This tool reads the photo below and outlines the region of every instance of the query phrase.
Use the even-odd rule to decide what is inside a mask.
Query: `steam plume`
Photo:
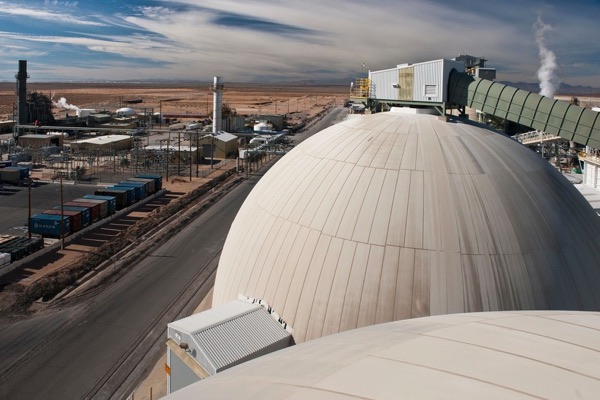
[[[546,46],[544,37],[546,32],[552,30],[552,26],[545,24],[539,16],[533,26],[536,42],[538,46],[541,65],[537,72],[537,76],[540,82],[540,94],[547,97],[553,98],[560,84],[560,79],[556,73],[557,65],[555,53],[547,48]]]
[[[75,110],[79,110],[79,107],[76,106],[68,103],[65,97],[61,97],[57,102],[53,101],[54,106],[60,109]]]

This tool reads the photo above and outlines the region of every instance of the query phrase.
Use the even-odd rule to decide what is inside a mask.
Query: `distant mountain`
[[[587,96],[600,96],[600,88],[596,88],[588,86],[575,86],[564,83],[561,83],[556,94],[559,95]],[[534,93],[539,93],[540,90],[539,83],[538,83],[500,81],[499,83],[509,86],[514,87]]]

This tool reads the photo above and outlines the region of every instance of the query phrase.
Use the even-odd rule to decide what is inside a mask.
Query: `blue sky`
[[[549,26],[544,35],[545,46],[556,56],[556,71],[562,81],[569,84],[600,87],[600,55],[599,34],[600,0],[557,1],[519,0],[492,1],[442,0],[259,0],[192,0],[170,1],[134,0],[86,0],[74,1],[44,0],[0,1],[0,81],[13,81],[20,59],[27,59],[30,81],[181,79],[208,82],[218,74],[227,82],[290,81],[310,79],[342,79],[357,75],[365,64],[365,69],[377,70],[389,68],[402,63],[412,63],[467,54],[487,58],[489,66],[497,68],[499,80],[536,82],[540,59],[533,27],[539,16]]]

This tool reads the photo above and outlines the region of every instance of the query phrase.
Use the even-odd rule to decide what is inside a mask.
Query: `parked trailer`
[[[80,198],[79,198],[71,200],[74,202],[81,203],[88,203],[95,204],[99,205],[100,209],[99,207],[100,219],[105,218],[109,215],[108,212],[108,202],[105,200],[99,200]]]
[[[128,196],[127,191],[115,189],[106,188],[104,189],[99,189],[94,192],[96,196],[107,197],[114,197],[115,199],[116,210],[120,210],[126,208],[128,205]]]
[[[30,238],[22,236],[20,236],[10,243],[6,243],[0,246],[0,253],[10,254],[10,261],[13,262],[23,258],[43,248],[43,239],[39,237],[34,237]]]
[[[63,206],[78,207],[87,207],[90,211],[90,223],[93,223],[97,221],[101,218],[100,207],[98,204],[92,203],[87,203],[72,201],[63,204]]]
[[[162,189],[162,175],[158,174],[150,174],[140,173],[142,174],[137,174],[136,173],[135,178],[139,178],[152,179],[155,181],[155,191],[158,191]]]
[[[31,217],[29,225],[29,231],[33,234],[37,234],[46,237],[61,238],[61,232],[63,236],[67,236],[70,232],[69,216],[61,217],[60,215],[36,214]]]
[[[84,227],[88,226],[91,222],[90,209],[86,207],[82,207],[66,206],[63,205],[62,209],[66,211],[76,211],[81,213],[81,226]],[[61,210],[61,206],[56,206],[52,208],[54,209],[52,210]]]
[[[9,235],[0,235],[0,245],[14,240],[18,237],[17,236]]]
[[[132,182],[144,183],[146,184],[146,188],[147,194],[148,195],[154,194],[156,192],[155,185],[155,181],[154,179],[144,178],[129,178],[125,181]]]
[[[72,234],[82,229],[82,219],[81,212],[75,211],[64,210],[60,210],[50,209],[52,210],[47,210],[43,212],[43,214],[56,215],[63,215],[69,217],[69,221]]]
[[[116,196],[109,196],[89,195],[85,195],[84,194],[83,199],[103,200],[107,201],[108,207],[108,215],[111,215],[115,213],[117,208],[116,203]]]
[[[116,185],[119,186],[129,186],[133,187],[136,191],[136,196],[138,196],[138,201],[143,199],[147,197],[148,193],[147,187],[147,183],[128,181],[121,181]]]
[[[127,195],[128,205],[134,204],[138,199],[135,188],[130,186],[115,185],[108,188],[111,189],[123,190],[127,191]]]

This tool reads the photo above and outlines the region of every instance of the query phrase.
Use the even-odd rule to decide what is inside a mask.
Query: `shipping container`
[[[116,185],[106,188],[108,189],[125,190],[127,193],[127,204],[130,205],[136,202],[137,201],[136,199],[135,188],[134,188],[130,186],[122,186]]]
[[[155,191],[157,192],[162,189],[162,175],[158,174],[150,174],[140,173],[142,174],[137,174],[136,173],[135,178],[144,178],[153,179],[155,182]]]
[[[63,204],[63,206],[80,207],[87,207],[90,211],[90,223],[93,223],[97,221],[101,218],[100,210],[100,206],[98,204],[92,203],[87,203],[71,201]]]
[[[95,195],[98,196],[114,197],[115,199],[116,209],[119,210],[126,208],[128,205],[128,194],[126,190],[122,190],[105,188],[106,189],[100,189],[95,191]]]
[[[154,179],[146,178],[137,178],[133,177],[135,178],[128,178],[127,181],[137,182],[141,182],[146,184],[147,194],[148,195],[154,194],[156,192],[155,187],[155,181]]]
[[[84,194],[83,199],[89,199],[106,200],[108,203],[108,215],[111,215],[115,213],[117,208],[116,196],[112,196],[90,195],[85,195]]]
[[[30,218],[29,231],[33,234],[38,234],[45,237],[61,238],[61,231],[64,236],[70,234],[69,217],[67,216],[62,217],[62,225],[61,222],[61,215],[35,214]]]
[[[109,215],[108,212],[108,201],[104,200],[90,199],[80,198],[79,198],[71,200],[74,202],[81,203],[87,203],[98,204],[100,208],[99,211],[100,215],[100,219],[105,218]]]
[[[138,201],[143,199],[148,196],[147,195],[147,183],[128,181],[121,181],[115,186],[128,186],[132,187],[136,190],[136,194]]]
[[[91,222],[90,210],[88,207],[84,207],[66,206],[63,205],[62,209],[64,210],[73,211],[77,211],[81,213],[81,226],[84,227],[88,226]],[[52,208],[54,209],[52,210],[61,210],[61,206],[56,206]]]
[[[63,215],[69,217],[69,223],[71,228],[71,232],[74,233],[81,230],[82,224],[82,217],[81,212],[77,211],[73,211],[62,209],[64,210],[60,210],[50,209],[52,210],[47,210],[43,212],[43,214],[56,215]]]
[[[16,170],[11,167],[8,167],[0,169],[0,180],[5,183],[18,184],[21,180],[21,174],[20,170]]]

